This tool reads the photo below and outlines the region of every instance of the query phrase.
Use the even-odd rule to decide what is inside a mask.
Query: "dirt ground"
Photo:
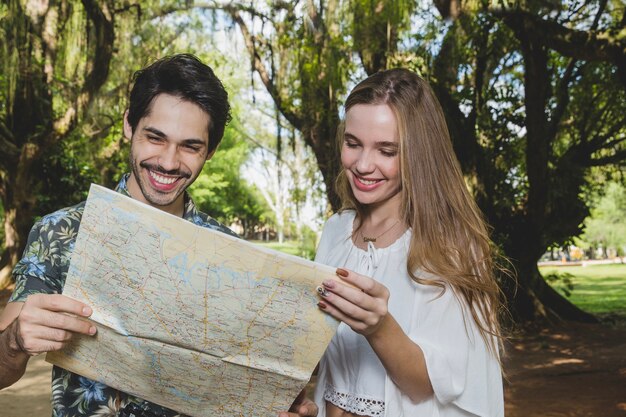
[[[626,417],[626,323],[591,325],[565,323],[555,329],[543,329],[522,334],[512,339],[507,348],[505,394],[506,417]],[[50,378],[51,366],[45,362],[42,355],[30,361],[26,374],[18,383],[0,392],[0,416],[5,417],[29,417],[50,416]],[[0,309],[4,306],[8,294],[0,292]]]
[[[626,417],[626,325],[596,325],[567,323],[559,325],[557,329],[546,329],[522,335],[510,343],[505,360],[506,381],[505,386],[505,397],[506,417]]]

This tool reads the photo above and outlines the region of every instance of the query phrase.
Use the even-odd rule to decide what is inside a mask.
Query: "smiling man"
[[[198,225],[236,236],[232,231],[205,214],[198,211],[186,190],[199,175],[205,162],[213,156],[221,140],[230,115],[228,96],[222,84],[210,68],[191,55],[181,54],[159,60],[135,74],[135,82],[130,94],[129,107],[124,116],[124,135],[131,140],[130,162],[131,173],[123,176],[116,191]],[[96,328],[85,319],[93,313],[90,306],[61,295],[84,208],[83,202],[43,217],[32,227],[23,257],[13,270],[16,286],[7,306],[0,316],[0,388],[11,385],[23,375],[29,358],[37,354],[60,349],[77,333],[94,336]],[[52,375],[52,416],[141,416],[150,417],[179,415],[175,412],[55,366]],[[302,416],[317,415],[317,408],[308,400],[296,407]]]
[[[154,99],[150,111],[135,127],[128,122],[129,116],[127,111],[124,123],[125,136],[131,139],[131,172],[128,182],[128,190],[134,198],[175,215],[182,216],[184,204],[185,190],[197,178],[206,160],[211,157],[216,148],[209,151],[210,145],[208,127],[210,123],[210,116],[196,105],[178,97],[163,93]]]

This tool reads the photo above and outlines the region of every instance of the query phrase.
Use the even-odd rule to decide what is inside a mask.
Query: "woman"
[[[342,322],[321,361],[315,397],[321,416],[493,416],[503,416],[502,376],[498,350],[500,331],[497,317],[500,306],[499,290],[494,276],[491,244],[484,221],[466,186],[452,148],[443,113],[432,91],[426,82],[408,70],[394,69],[375,74],[358,84],[347,98],[345,122],[341,137],[341,161],[343,169],[337,181],[343,207],[325,225],[315,261],[338,267],[337,273],[348,285],[326,280],[321,286],[319,308]]]

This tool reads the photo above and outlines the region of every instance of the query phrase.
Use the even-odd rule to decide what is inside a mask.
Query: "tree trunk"
[[[339,121],[337,116],[336,122],[331,125],[319,125],[312,128],[307,131],[303,131],[303,136],[307,145],[314,151],[319,169],[322,174],[326,190],[326,194],[334,213],[340,208],[341,204],[339,197],[335,189],[335,181],[341,169],[340,160],[338,157],[336,138]]]
[[[0,289],[4,289],[12,283],[12,270],[14,266],[20,258],[24,249],[32,222],[35,203],[35,195],[32,184],[33,180],[27,176],[21,176],[9,175],[2,187],[7,191],[3,195],[5,244],[5,248],[0,259]]]
[[[516,275],[515,280],[505,278],[502,283],[502,287],[508,306],[511,317],[515,323],[536,322],[542,322],[558,320],[570,320],[591,323],[598,322],[595,317],[577,307],[551,287],[540,274],[537,263],[544,250],[539,243],[530,242],[527,237],[513,235],[511,241],[517,243],[507,248],[507,253],[514,269]]]
[[[20,258],[25,246],[30,224],[30,220],[28,222],[20,221],[24,212],[15,207],[5,208],[5,217],[4,221],[5,241],[5,248],[0,259],[0,290],[8,287],[12,282],[12,269]],[[31,216],[23,216],[26,217],[30,219]]]

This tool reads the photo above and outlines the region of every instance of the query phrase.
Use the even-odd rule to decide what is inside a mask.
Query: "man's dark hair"
[[[204,64],[196,57],[190,54],[179,54],[162,58],[134,74],[134,85],[130,93],[128,113],[128,121],[134,133],[140,120],[149,113],[151,104],[157,95],[164,93],[172,95],[197,105],[210,115],[208,152],[215,150],[223,137],[225,126],[231,119],[227,93],[223,85],[210,67]]]

